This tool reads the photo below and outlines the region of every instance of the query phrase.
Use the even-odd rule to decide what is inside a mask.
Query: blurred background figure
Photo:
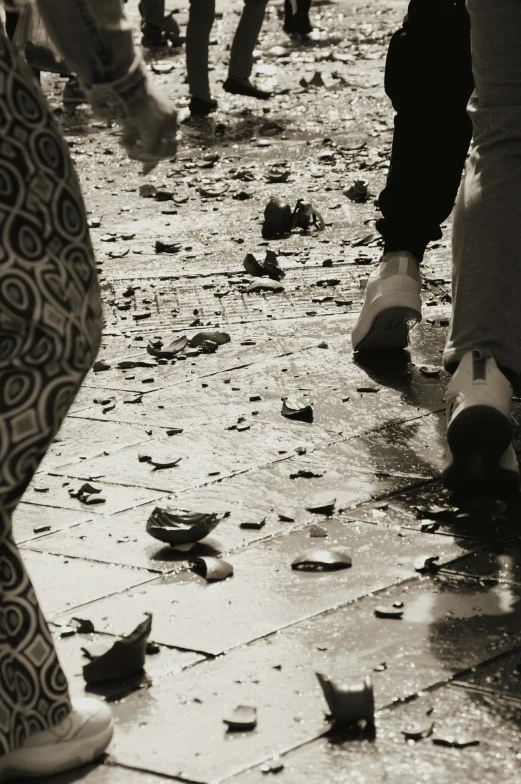
[[[139,10],[142,19],[141,30],[142,34],[141,45],[146,48],[164,47],[169,43],[173,46],[177,47],[182,45],[183,39],[180,34],[180,30],[172,12],[165,14],[165,0],[142,0],[139,4]]]
[[[215,0],[191,0],[186,39],[187,72],[190,96],[190,111],[192,115],[205,116],[217,109],[217,101],[211,98],[208,67],[208,50],[211,31],[215,16]],[[267,0],[245,0],[240,20],[234,36],[231,48],[228,76],[223,86],[225,91],[264,100],[271,97],[271,93],[255,86],[250,79],[253,67],[253,54],[264,19]]]
[[[297,35],[306,36],[310,34],[313,29],[310,20],[309,15],[311,4],[311,0],[284,0],[284,31],[289,35]]]

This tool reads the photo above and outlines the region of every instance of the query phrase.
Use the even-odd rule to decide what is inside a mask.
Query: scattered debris
[[[267,249],[265,258],[263,262],[259,262],[252,253],[246,254],[243,264],[246,271],[250,274],[258,277],[267,276],[272,279],[278,281],[284,277],[285,273],[279,265],[276,253]]]
[[[430,378],[439,378],[441,372],[441,368],[433,367],[435,366],[430,366],[422,365],[419,369],[420,373],[425,377]]]
[[[155,249],[156,253],[178,253],[182,249],[182,245],[178,243],[166,243],[160,240],[156,240],[155,245]]]
[[[147,643],[152,625],[152,615],[149,615],[146,620],[139,624],[131,634],[118,640],[105,652],[100,652],[99,646],[95,649],[89,646],[84,646],[83,650],[92,660],[82,668],[86,684],[95,684],[115,680],[133,675],[141,671],[144,667]]]
[[[293,216],[291,208],[289,204],[281,202],[278,198],[272,197],[265,208],[264,213],[264,220],[262,228],[262,236],[267,239],[286,235],[290,233],[293,226]]]
[[[353,185],[344,191],[344,195],[348,197],[352,201],[359,203],[366,202],[370,196],[367,182],[363,180],[356,180]]]
[[[174,546],[182,544],[194,543],[206,537],[225,518],[229,516],[229,512],[220,513],[214,512],[191,512],[169,508],[156,507],[148,519],[146,527],[147,532],[156,539]]]
[[[403,616],[404,609],[393,606],[389,607],[379,606],[374,609],[374,613],[376,617],[382,618],[395,619],[401,619]]]
[[[321,215],[315,207],[309,202],[305,202],[300,199],[297,202],[293,215],[292,228],[301,228],[304,232],[308,231],[311,224],[312,224],[319,230],[323,230],[325,227],[325,223]]]
[[[95,373],[109,370],[111,369],[111,365],[102,360],[99,360],[93,363],[92,369]]]
[[[266,175],[265,175],[268,182],[273,183],[278,183],[287,182],[290,176],[291,172],[289,168],[280,166],[274,166],[267,170]]]
[[[292,569],[300,571],[312,571],[316,572],[323,571],[333,571],[348,568],[352,566],[352,559],[346,551],[339,547],[322,548],[322,547],[308,549],[295,558],[292,563]]]
[[[480,745],[480,740],[471,738],[464,736],[442,735],[438,735],[432,738],[432,743],[437,745],[462,749],[468,747]]]
[[[263,528],[266,523],[266,517],[258,520],[244,521],[240,523],[240,528],[245,529],[255,530],[259,530]]]
[[[184,334],[166,346],[163,346],[163,342],[161,340],[149,341],[147,348],[147,352],[154,357],[165,358],[172,358],[183,351],[186,347],[188,343],[188,339]]]
[[[414,565],[415,570],[421,573],[425,573],[429,572],[433,573],[438,571],[441,568],[439,562],[440,556],[429,556],[427,557],[421,557],[415,560]]]
[[[284,769],[284,765],[280,759],[281,758],[276,757],[270,761],[260,766],[260,771],[264,774],[276,774],[280,772]]]
[[[423,724],[412,724],[401,731],[405,738],[406,739],[416,741],[430,737],[432,735],[434,728],[434,722],[430,722]]]
[[[363,683],[355,686],[339,685],[320,673],[316,673],[331,713],[331,719],[339,724],[356,722],[362,720],[366,721],[370,725],[374,725],[374,713],[375,709],[372,683],[369,676],[365,677]]]
[[[69,497],[78,499],[82,503],[86,505],[100,504],[106,502],[105,498],[102,494],[102,488],[86,482],[77,489],[71,488],[68,489]]]
[[[267,291],[280,292],[284,290],[283,284],[278,281],[270,279],[266,280],[256,280],[251,283],[245,291],[248,293],[260,291]]]
[[[229,183],[222,183],[221,185],[214,188],[208,188],[201,186],[197,189],[203,198],[215,198],[219,197],[223,195],[228,191],[229,187]]]
[[[316,525],[312,525],[309,530],[309,536],[313,538],[323,538],[328,536],[328,533],[326,529],[320,526]]]
[[[317,87],[317,88],[326,86],[323,80],[321,71],[315,71],[311,79],[307,80],[304,77],[299,81],[299,85],[305,89],[309,89],[311,87]]]
[[[307,422],[313,422],[313,409],[311,404],[305,401],[294,398],[284,397],[281,398],[283,402],[281,411],[281,415],[289,419]]]
[[[202,331],[193,336],[188,342],[191,347],[197,347],[206,342],[212,342],[218,345],[222,345],[231,341],[230,334],[219,331]]]
[[[229,731],[244,731],[254,729],[257,723],[257,711],[255,707],[251,706],[240,705],[235,708],[232,714],[228,717],[223,718],[223,722],[227,725]]]
[[[336,502],[336,495],[329,491],[324,491],[315,495],[305,506],[306,510],[316,513],[320,513],[328,515],[332,515]]]
[[[76,627],[76,632],[79,634],[84,634],[95,633],[95,628],[93,622],[89,619],[85,619],[73,617],[70,622]]]
[[[204,557],[199,557],[191,560],[190,565],[193,570],[201,574],[208,582],[224,580],[233,575],[233,569],[232,565],[220,558],[208,556]]]
[[[438,505],[432,504],[434,505],[418,505],[413,507],[414,510],[418,519],[422,519],[426,518],[430,520],[434,520],[444,522],[453,522],[459,509],[453,507]]]
[[[146,456],[142,455],[138,455],[138,460],[141,462],[146,462],[152,465],[154,470],[159,470],[166,469],[174,467],[179,464],[182,458],[180,457],[169,459],[161,460]]]
[[[298,471],[290,474],[290,479],[305,478],[305,479],[316,478],[321,478],[324,474],[314,472],[313,470],[307,469],[299,469]]]

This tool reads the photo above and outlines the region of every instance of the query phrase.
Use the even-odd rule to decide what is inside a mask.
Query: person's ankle
[[[409,251],[405,250],[396,250],[394,251],[388,251],[384,253],[381,259],[382,263],[386,263],[397,256],[402,257],[406,256],[407,257],[414,261],[418,268],[420,267],[420,261],[416,255]]]

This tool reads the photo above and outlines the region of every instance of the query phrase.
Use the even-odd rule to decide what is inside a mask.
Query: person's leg
[[[471,21],[473,64],[477,93],[468,106],[474,129],[473,147],[455,210],[453,240],[453,315],[444,357],[445,368],[454,374],[447,392],[449,456],[444,473],[446,484],[451,487],[472,479],[482,481],[494,476],[517,481],[518,469],[511,443],[510,405],[512,393],[511,383],[521,374],[521,273],[518,260],[521,247],[521,51],[521,3],[517,0],[467,0]]]
[[[485,0],[469,0],[468,7],[472,17],[472,40],[477,97],[468,105],[474,128],[474,138],[465,178],[460,191],[454,217],[453,242],[453,316],[444,358],[446,367],[454,367],[467,351],[477,348],[489,349],[498,363],[517,375],[521,374],[521,271],[515,264],[521,252],[521,50],[519,43],[521,32],[521,2],[517,0],[496,0],[492,5]]]
[[[191,0],[186,36],[186,53],[188,82],[190,95],[206,102],[211,102],[211,95],[209,82],[208,61],[209,43],[211,31],[215,15],[215,0]]]
[[[143,22],[159,25],[162,23],[165,9],[165,0],[141,0],[139,4],[139,11],[142,18]]]
[[[101,325],[100,299],[82,197],[67,149],[55,121],[27,67],[14,53],[6,38],[0,34],[0,97],[4,113],[4,129],[14,129],[17,133],[3,132],[0,165],[0,212],[3,216],[0,227],[0,682],[0,779],[10,770],[12,756],[33,737],[59,724],[72,710],[66,680],[58,661],[53,642],[11,531],[11,516],[59,427],[98,349]]]
[[[375,224],[384,237],[384,254],[379,266],[371,275],[366,289],[362,310],[351,337],[354,350],[362,351],[407,347],[410,327],[421,320],[421,278],[418,268],[429,241],[441,237],[440,226],[452,210],[471,136],[471,123],[465,110],[473,87],[471,64],[469,20],[464,0],[411,0],[403,27],[391,39],[386,66],[385,87],[396,111],[391,162],[387,183],[378,200],[384,217]]]
[[[243,10],[234,36],[231,48],[228,75],[233,78],[249,80],[253,67],[253,52],[257,43],[265,16],[265,11],[268,0],[244,0]]]
[[[465,0],[411,0],[404,25],[391,39],[386,63],[385,86],[396,112],[391,162],[387,183],[379,198],[383,218],[378,221],[377,227],[384,237],[384,252],[409,251],[421,262],[428,241],[442,237],[440,227],[453,208],[471,136],[471,123],[466,112],[467,103],[473,89],[471,64],[469,19],[465,7]]]
[[[309,14],[311,5],[311,0],[285,0],[284,5],[284,31],[289,34],[297,34],[307,36],[313,29],[309,18]]]

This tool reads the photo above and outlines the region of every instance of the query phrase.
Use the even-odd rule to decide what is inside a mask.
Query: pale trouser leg
[[[208,53],[210,36],[215,14],[215,0],[191,0],[190,4],[189,19],[186,32],[186,46],[187,74],[190,94],[207,101],[211,99],[208,70]]]
[[[476,348],[489,349],[499,366],[519,375],[521,370],[521,4],[519,0],[466,0],[471,22],[473,65],[476,93],[468,105],[474,128],[474,139],[464,181],[460,189],[454,216],[453,241],[453,317],[444,356],[445,367],[452,371],[466,352]]]
[[[256,46],[265,15],[265,11],[268,0],[245,0],[243,10],[234,37],[231,49],[229,67],[229,76],[244,79],[248,79],[251,75],[253,67],[253,52]]]

